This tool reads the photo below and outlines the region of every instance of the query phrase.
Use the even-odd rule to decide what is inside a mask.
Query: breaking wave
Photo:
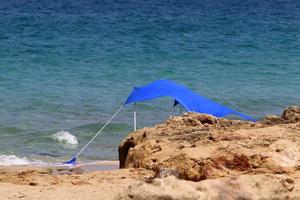
[[[52,135],[52,138],[56,141],[67,144],[67,145],[76,146],[78,145],[78,141],[76,137],[76,136],[73,135],[67,131],[64,131],[62,130]]]

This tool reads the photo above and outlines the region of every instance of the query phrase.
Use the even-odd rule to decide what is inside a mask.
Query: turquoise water
[[[280,114],[285,106],[300,103],[300,2],[295,0],[275,1],[229,1],[225,0],[181,1],[161,1],[157,0],[141,1],[110,0],[100,1],[69,0],[52,2],[40,0],[27,1],[23,0],[0,1],[0,155],[13,155],[46,161],[60,161],[69,157],[85,144],[88,140],[126,99],[132,87],[146,84],[158,79],[170,79],[187,86],[201,94],[239,111],[258,119],[267,114]],[[132,130],[132,109],[129,105],[83,155],[81,160],[117,159],[117,146],[121,139]],[[165,120],[170,115],[171,99],[164,99],[138,104],[138,127],[149,126]],[[79,144],[71,146],[53,139],[53,135],[62,129],[77,137]]]

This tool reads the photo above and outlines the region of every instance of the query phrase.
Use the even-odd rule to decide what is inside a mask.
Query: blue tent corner
[[[170,97],[175,100],[174,105],[175,107],[179,103],[189,112],[195,112],[209,114],[213,115],[217,117],[223,117],[230,114],[236,115],[246,120],[255,121],[254,119],[248,116],[233,110],[200,95],[181,85],[169,80],[158,80],[144,86],[140,87],[134,87],[124,104],[125,105],[133,103],[142,101],[149,100],[161,97]]]

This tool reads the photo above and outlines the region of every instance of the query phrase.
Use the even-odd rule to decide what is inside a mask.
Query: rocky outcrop
[[[162,124],[152,128],[144,128],[130,134],[122,142],[119,147],[120,163],[121,168],[140,167],[153,170],[158,174],[161,170],[168,169],[175,170],[179,178],[189,180],[198,181],[206,179],[224,177],[248,173],[259,173],[263,172],[278,173],[285,173],[300,168],[300,122],[298,114],[299,107],[291,107],[284,111],[282,118],[269,118],[271,122],[266,123],[266,119],[260,122],[255,123],[236,120],[220,119],[212,116],[193,113],[187,113],[178,117],[172,117]]]
[[[285,123],[296,123],[300,121],[300,107],[298,106],[291,106],[287,108],[286,108],[281,116],[282,117],[280,117],[273,115],[267,115],[261,122],[262,124],[269,125],[273,125]]]
[[[269,125],[275,125],[284,123],[284,119],[283,119],[280,117],[273,115],[267,115],[261,122],[262,124]]]
[[[284,111],[281,117],[282,119],[289,123],[295,123],[300,121],[300,107],[298,106],[291,106],[284,110]]]
[[[267,188],[274,197],[267,199],[281,199],[275,195],[276,191],[290,191],[299,190],[299,184],[297,189],[294,189],[294,182],[299,183],[300,157],[300,128],[299,107],[294,106],[286,109],[283,113],[281,117],[272,116],[268,116],[261,121],[255,123],[246,121],[222,119],[208,115],[192,113],[186,113],[177,117],[171,117],[164,123],[151,128],[144,128],[130,134],[122,141],[119,147],[120,165],[121,168],[144,168],[152,170],[156,173],[156,177],[163,178],[171,175],[181,179],[192,181],[201,181],[201,187],[205,187],[204,183],[216,184],[227,191],[233,190],[231,187],[243,188],[240,191],[246,191],[248,182],[260,184],[263,180],[270,180],[270,185],[276,179],[277,188]],[[249,191],[249,195],[245,197],[239,196],[239,192],[233,193],[235,199],[262,199],[260,198],[254,198],[258,190],[266,190],[262,187],[270,187],[263,185],[255,190]],[[192,190],[197,190],[195,198],[202,197],[209,198],[202,190],[198,191],[199,186],[195,186]],[[138,189],[130,190],[133,193],[143,190],[144,185],[136,188]],[[183,196],[173,197],[169,199],[184,199],[187,197]],[[149,190],[155,190],[155,186],[149,186]],[[165,198],[150,196],[154,199],[163,199]],[[284,181],[280,180],[285,177],[289,177]],[[144,199],[140,195],[138,199]],[[186,199],[194,199],[192,196]],[[212,199],[220,199],[222,198],[216,197]],[[229,184],[234,182],[233,186]],[[225,187],[226,184],[230,185]]]

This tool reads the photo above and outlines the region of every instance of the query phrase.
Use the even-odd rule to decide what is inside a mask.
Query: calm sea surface
[[[50,1],[42,0],[0,0],[0,162],[13,162],[18,158],[23,159],[59,162],[68,158],[84,145],[126,99],[133,86],[140,86],[159,79],[170,79],[182,84],[205,96],[258,119],[267,114],[280,114],[287,105],[300,105],[300,1],[294,0],[239,1],[235,0],[192,0],[188,1],[134,0],[105,1],[79,0]],[[132,130],[132,106],[128,106],[84,153],[81,159],[85,161],[117,159],[117,146],[122,138]],[[149,126],[163,121],[169,116],[172,102],[169,98],[138,104],[138,127]],[[62,130],[66,131],[59,136],[55,133]],[[78,140],[78,145],[72,143],[72,139]]]

